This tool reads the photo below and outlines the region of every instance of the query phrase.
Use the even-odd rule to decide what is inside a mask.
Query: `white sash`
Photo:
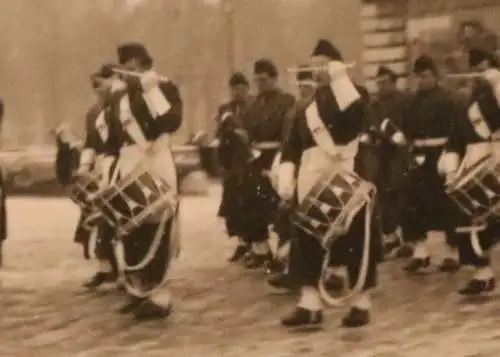
[[[475,102],[468,108],[468,117],[474,128],[477,134],[484,139],[491,137],[491,132],[489,127],[483,115],[477,102]]]
[[[97,131],[102,141],[105,142],[108,140],[109,134],[109,129],[107,124],[105,120],[105,117],[106,109],[102,109],[99,113],[96,119],[95,124],[95,128]]]
[[[316,101],[313,101],[308,107],[305,112],[307,125],[317,146],[321,148],[327,154],[338,161],[353,159],[357,153],[358,150],[359,138],[354,139],[348,145],[336,145],[328,130],[321,119],[319,113]]]

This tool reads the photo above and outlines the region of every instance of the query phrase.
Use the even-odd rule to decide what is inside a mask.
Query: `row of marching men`
[[[95,241],[94,253],[99,262],[98,270],[85,285],[90,290],[107,283],[119,284],[128,297],[127,303],[120,309],[121,313],[131,314],[140,320],[167,317],[172,309],[169,295],[156,296],[159,287],[163,286],[170,262],[178,253],[177,221],[178,217],[177,180],[169,136],[179,128],[182,122],[182,101],[176,85],[155,73],[153,60],[144,45],[137,43],[127,43],[117,48],[118,65],[104,65],[91,76],[91,85],[97,99],[86,115],[86,137],[82,147],[77,147],[65,128],[57,131],[58,151],[56,170],[59,181],[67,187],[73,199],[81,208],[81,217],[76,230],[75,241],[82,244],[87,258],[92,254],[90,242]]]
[[[324,304],[341,302],[324,293],[327,287],[338,290],[346,284],[350,293],[345,300],[351,306],[342,321],[343,327],[360,327],[370,322],[371,301],[370,292],[377,284],[377,267],[385,255],[397,249],[397,255],[410,259],[404,269],[409,273],[418,273],[431,267],[431,253],[427,243],[432,231],[443,231],[446,235],[447,255],[437,266],[441,272],[457,272],[463,264],[475,266],[475,274],[459,291],[461,295],[473,296],[492,291],[495,283],[490,264],[489,251],[496,240],[498,225],[495,221],[495,200],[500,194],[499,187],[490,188],[494,197],[485,199],[484,184],[475,182],[485,176],[496,183],[494,134],[500,127],[500,74],[495,56],[482,50],[472,49],[469,54],[469,65],[475,82],[472,97],[466,101],[441,86],[438,68],[430,56],[421,56],[413,64],[413,73],[418,85],[415,93],[398,92],[396,73],[382,66],[377,75],[379,91],[374,99],[369,98],[364,89],[351,81],[346,71],[347,66],[338,50],[327,40],[319,40],[312,53],[311,64],[296,72],[301,97],[297,100],[277,87],[278,71],[272,61],[262,60],[255,62],[254,77],[259,91],[255,97],[249,95],[249,81],[239,72],[230,81],[232,100],[219,108],[218,123],[219,157],[224,170],[223,195],[219,215],[224,218],[229,236],[236,237],[239,241],[230,261],[241,261],[249,269],[265,267],[274,273],[269,281],[273,285],[295,290],[300,295],[295,309],[280,322],[287,327],[316,327],[322,325]],[[272,227],[279,237],[278,250],[271,254],[268,227]]]

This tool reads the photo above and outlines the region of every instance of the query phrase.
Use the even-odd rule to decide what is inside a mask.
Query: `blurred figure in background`
[[[0,168],[0,227],[0,270],[3,265],[3,244],[7,237],[7,224],[6,201],[6,195],[5,175],[3,169],[4,168]],[[4,109],[4,104],[2,99],[0,99],[0,131],[3,125]]]
[[[241,121],[253,101],[253,97],[249,95],[249,82],[243,73],[234,73],[229,80],[229,85],[231,98],[229,102],[219,106],[216,118],[217,126],[216,137],[219,141],[218,152],[219,161],[223,171],[223,190],[221,202],[219,207],[218,216],[224,220],[228,236],[237,240],[237,246],[228,261],[232,262],[238,262],[250,251],[250,245],[242,239],[241,220],[245,210],[239,197],[240,189],[241,175],[250,159],[251,155],[248,139]]]
[[[411,245],[404,245],[400,222],[399,211],[401,207],[399,205],[402,181],[408,168],[408,154],[406,138],[401,129],[407,112],[410,99],[409,95],[397,89],[397,73],[384,66],[380,66],[376,77],[378,92],[370,104],[368,112],[369,116],[368,130],[362,137],[362,145],[372,151],[371,165],[375,165],[373,179],[378,189],[378,202],[384,240],[384,250],[386,255],[398,248],[396,256],[409,258],[412,253]]]

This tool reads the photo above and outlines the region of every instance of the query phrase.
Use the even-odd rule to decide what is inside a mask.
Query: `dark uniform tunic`
[[[450,215],[450,201],[444,190],[444,178],[438,173],[437,164],[447,141],[451,134],[456,121],[465,115],[465,111],[462,105],[448,92],[440,87],[429,90],[418,91],[413,97],[410,103],[407,116],[403,124],[403,131],[414,147],[414,153],[416,161],[421,161],[418,166],[409,172],[408,177],[405,181],[404,196],[405,201],[402,207],[407,207],[403,215],[402,224],[404,235],[411,240],[425,239],[427,232],[435,230],[446,231],[448,243],[453,245],[454,239],[454,222]]]
[[[243,214],[245,208],[243,203],[240,198],[242,176],[247,162],[252,158],[247,136],[243,136],[237,131],[244,129],[240,119],[244,116],[252,102],[254,98],[249,98],[244,101],[234,101],[221,105],[218,109],[218,113],[216,118],[217,124],[217,129],[216,136],[219,140],[218,154],[219,160],[223,170],[223,189],[222,198],[218,213],[218,216],[225,219],[226,229],[229,236],[239,236],[242,232],[239,231],[238,222]]]
[[[500,108],[490,85],[483,83],[477,83],[474,89],[470,103],[470,106],[477,104],[483,120],[492,134],[500,130]],[[485,138],[478,135],[472,123],[473,118],[463,117],[456,124],[446,148],[447,153],[455,153],[463,160],[468,144],[488,143],[493,139],[490,137]],[[458,239],[458,244],[460,259],[463,264],[470,264],[476,266],[484,266],[489,264],[490,258],[481,254],[474,249],[472,239],[469,233],[461,233]],[[484,252],[491,248],[498,240],[500,236],[500,221],[490,218],[485,229],[479,231],[477,235],[479,240],[479,248]],[[466,227],[471,225],[471,217],[456,209],[457,227]]]
[[[334,95],[329,87],[317,89],[314,99],[317,104],[320,119],[325,125],[335,144],[339,146],[348,145],[358,138],[362,131],[365,118],[365,106],[362,100],[358,100],[352,104],[344,111],[340,110]],[[337,264],[347,266],[351,287],[356,284],[360,271],[361,256],[365,248],[363,242],[365,231],[365,207],[354,218],[347,234],[337,240],[330,251],[335,252],[338,259]],[[294,273],[298,282],[303,286],[312,286],[317,287],[321,276],[324,250],[316,239],[303,231],[296,230],[297,242]],[[304,164],[303,155],[307,150],[317,146],[306,121],[306,113],[300,112],[295,119],[283,149],[282,163],[292,162],[297,168]],[[364,287],[368,288],[376,285],[376,267],[379,256],[375,249],[371,249],[367,277]],[[377,227],[372,223],[372,245],[376,245]]]
[[[252,160],[247,166],[242,179],[242,187],[241,198],[245,205],[246,213],[240,223],[245,233],[240,237],[248,242],[262,242],[268,240],[268,227],[274,221],[279,202],[279,198],[266,174],[270,169],[274,159],[281,145],[287,113],[293,105],[295,100],[293,96],[277,89],[264,93],[259,93],[242,120],[243,125],[248,133],[250,145],[260,151],[260,156]],[[274,145],[267,146],[270,143]]]
[[[367,165],[372,165],[371,169],[367,168],[366,171],[371,171],[371,174],[366,173],[365,178],[373,180],[377,186],[378,192],[378,199],[382,223],[383,234],[388,234],[393,233],[399,225],[398,210],[399,212],[398,200],[401,193],[401,185],[408,166],[407,153],[396,145],[391,139],[391,135],[386,135],[383,129],[384,121],[389,120],[390,125],[395,129],[401,130],[408,108],[410,96],[407,94],[396,90],[394,93],[379,95],[370,103],[368,113],[369,121],[368,119],[367,141],[361,143],[361,146],[365,146],[367,151],[371,151],[370,161]]]

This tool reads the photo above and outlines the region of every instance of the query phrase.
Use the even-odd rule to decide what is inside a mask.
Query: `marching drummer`
[[[127,84],[127,93],[120,99],[118,117],[123,129],[122,134],[124,144],[121,149],[117,167],[120,177],[124,178],[139,168],[145,168],[145,173],[151,177],[159,179],[168,185],[172,195],[177,197],[178,192],[177,173],[171,150],[170,134],[176,132],[182,123],[183,107],[182,100],[177,86],[172,82],[159,76],[153,68],[153,59],[142,43],[126,43],[118,47],[117,51],[120,69],[128,72],[124,77]],[[178,232],[178,203],[173,201],[171,206],[163,206],[159,216],[153,217],[117,241],[115,246],[120,270],[124,273],[125,286],[129,294],[130,300],[119,312],[124,313],[132,313],[137,320],[146,320],[166,317],[171,313],[172,305],[170,295],[166,292],[160,296],[156,293],[166,279],[171,259],[177,256],[179,251]]]
[[[124,85],[117,77],[113,71],[113,65],[103,65],[91,78],[93,88],[97,96],[97,103],[88,111],[86,119],[86,136],[84,146],[79,159],[79,166],[74,176],[79,176],[92,174],[98,178],[101,188],[110,184],[114,171],[120,146],[120,129],[115,118],[117,111],[117,106],[119,98],[124,95],[123,91]],[[99,268],[96,273],[84,286],[90,289],[96,288],[104,283],[114,283],[118,277],[117,261],[114,254],[112,241],[114,234],[114,228],[104,221],[99,221],[96,225],[86,226],[85,222],[93,212],[88,212],[82,212],[82,216],[77,229],[76,240],[80,241],[88,249],[90,234],[96,234],[95,254],[99,262]]]
[[[469,68],[478,75],[468,110],[468,116],[464,116],[457,124],[446,150],[441,159],[441,172],[448,177],[447,181],[451,183],[464,172],[475,164],[481,159],[493,154],[500,149],[500,99],[500,77],[499,64],[493,54],[483,50],[473,49],[469,52]],[[497,219],[491,219],[475,224],[470,220],[475,218],[462,213],[457,231],[461,234],[458,240],[461,263],[474,266],[476,274],[458,292],[466,296],[473,296],[493,291],[496,285],[491,265],[490,251],[492,247],[499,240],[500,224]],[[480,190],[476,190],[480,196],[470,198],[482,201],[485,193]]]
[[[347,173],[354,172],[354,163],[358,148],[359,137],[363,128],[365,109],[361,96],[347,75],[345,66],[338,50],[327,40],[319,40],[312,54],[312,62],[317,66],[325,66],[328,70],[316,72],[316,77],[318,84],[314,99],[306,109],[298,114],[293,123],[289,137],[283,150],[278,185],[278,192],[283,200],[292,200],[296,191],[299,205],[307,196],[310,189],[325,172],[337,172],[339,165]],[[369,233],[365,228],[365,220],[374,221],[369,217],[370,209],[366,205],[356,214],[346,234],[334,243],[332,250],[340,250],[345,256],[351,287],[357,286],[361,289],[353,300],[349,312],[342,321],[343,327],[358,327],[369,323],[371,302],[367,290],[376,285],[377,265],[377,253],[371,249],[377,230],[373,223]],[[321,325],[323,319],[322,310],[323,303],[318,288],[321,277],[324,258],[323,247],[313,235],[297,229],[297,281],[300,287],[300,298],[296,307],[290,315],[282,319],[282,325],[289,328],[316,327]],[[364,250],[369,249],[365,265],[361,264]],[[373,240],[365,246],[365,239],[371,236]],[[334,187],[332,191],[338,191],[339,187]],[[298,177],[294,175],[298,168]]]
[[[427,56],[421,56],[414,61],[413,71],[416,76],[418,89],[410,101],[402,130],[414,148],[415,161],[417,166],[409,172],[403,194],[406,203],[401,207],[406,207],[402,221],[403,232],[405,240],[415,242],[413,256],[410,262],[405,266],[405,270],[410,273],[415,273],[429,268],[431,264],[429,251],[427,247],[428,237],[432,231],[438,231],[445,232],[447,247],[446,256],[439,266],[440,271],[447,272],[454,272],[460,269],[456,250],[455,223],[449,214],[450,202],[445,192],[444,181],[438,172],[438,160],[451,134],[455,119],[459,117],[464,111],[463,105],[446,90],[439,85],[439,73],[433,59]]]

